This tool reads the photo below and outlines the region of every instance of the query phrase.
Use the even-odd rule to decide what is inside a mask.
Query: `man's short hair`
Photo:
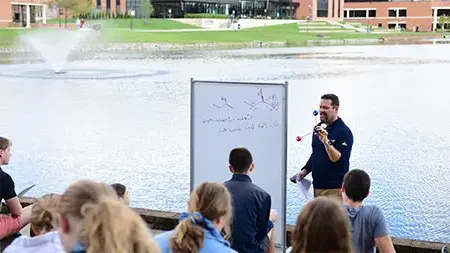
[[[113,187],[117,194],[119,198],[124,198],[125,192],[126,192],[126,188],[125,185],[118,183],[114,183],[116,184],[111,184],[112,188]]]
[[[334,107],[339,106],[340,103],[339,100],[338,96],[334,94],[325,94],[321,96],[321,99],[330,100],[331,100],[331,105]]]
[[[10,140],[4,137],[1,137],[0,135],[0,150],[5,150],[9,148],[12,144]]]
[[[236,148],[232,150],[231,151],[229,155],[229,163],[236,173],[244,173],[248,171],[253,161],[252,155],[248,149],[241,147],[243,148]]]
[[[346,174],[343,181],[345,194],[352,200],[358,202],[362,201],[368,196],[370,188],[371,181],[369,175],[365,171],[358,169],[353,169]]]

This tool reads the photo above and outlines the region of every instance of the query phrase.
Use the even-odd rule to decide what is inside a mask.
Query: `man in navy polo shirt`
[[[315,128],[315,132],[312,138],[312,153],[306,164],[299,173],[289,179],[296,184],[296,179],[301,179],[311,172],[312,172],[314,192],[314,197],[323,196],[337,196],[342,202],[342,197],[341,188],[345,174],[349,171],[349,161],[353,144],[353,134],[349,128],[338,115],[339,103],[339,98],[333,94],[326,94],[321,97],[320,108],[320,123]],[[326,124],[325,129],[320,125]]]

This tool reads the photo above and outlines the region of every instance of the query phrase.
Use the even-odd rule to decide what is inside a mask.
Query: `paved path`
[[[114,28],[114,30],[128,31],[137,32],[150,33],[173,32],[200,32],[219,31],[233,31],[233,29],[229,28],[209,29],[195,28],[197,29],[162,29],[158,30],[144,29],[134,29],[130,30],[129,28]]]

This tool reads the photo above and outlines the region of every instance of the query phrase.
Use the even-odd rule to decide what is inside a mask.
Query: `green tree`
[[[148,19],[149,19],[152,14],[153,16],[154,8],[150,0],[142,0],[141,5],[141,12],[145,19],[144,21],[146,25],[148,23]]]
[[[60,9],[64,9],[65,23],[65,27],[67,27],[67,21],[69,9],[71,11],[74,16],[81,14],[80,10],[83,10],[85,14],[88,11],[86,11],[89,6],[92,6],[91,1],[91,0],[87,1],[85,4],[81,4],[78,0],[48,0],[48,5],[58,9],[58,12]],[[87,8],[85,9],[82,8]]]
[[[445,23],[446,25],[446,20],[447,18],[445,14],[443,16],[442,14],[439,18],[439,22],[441,30],[442,31],[444,31]]]
[[[93,7],[92,0],[89,0],[85,1],[80,1],[76,6],[72,8],[73,14],[79,16],[83,16],[87,17],[88,15],[91,11]]]

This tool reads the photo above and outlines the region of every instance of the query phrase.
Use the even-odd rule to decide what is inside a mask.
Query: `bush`
[[[225,14],[219,14],[201,13],[186,13],[184,16],[184,18],[190,18],[199,19],[203,18],[212,19],[228,19],[229,16]]]

